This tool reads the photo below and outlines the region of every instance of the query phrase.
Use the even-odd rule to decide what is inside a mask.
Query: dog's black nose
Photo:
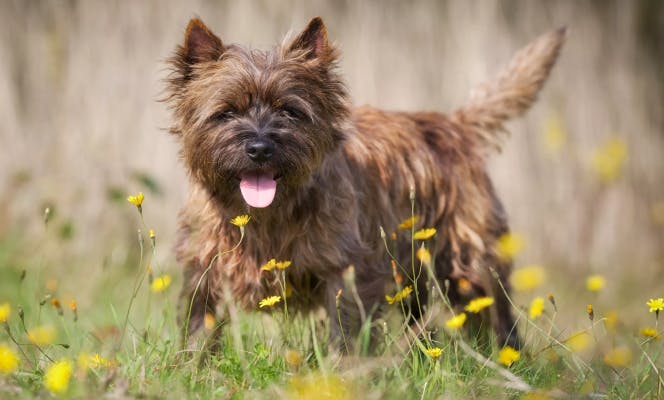
[[[250,141],[245,145],[245,150],[249,158],[254,162],[261,163],[265,162],[270,159],[273,155],[275,148],[274,143],[270,140],[261,138]]]

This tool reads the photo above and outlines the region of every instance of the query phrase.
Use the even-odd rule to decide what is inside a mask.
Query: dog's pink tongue
[[[249,206],[257,208],[263,208],[269,206],[275,197],[277,184],[271,173],[259,172],[249,172],[241,176],[240,188],[243,198]]]

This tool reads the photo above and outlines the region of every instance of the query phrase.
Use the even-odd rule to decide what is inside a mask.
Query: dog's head
[[[192,19],[186,30],[184,42],[169,61],[172,67],[167,89],[168,99],[174,112],[172,132],[180,137],[183,157],[193,179],[206,187],[211,194],[225,205],[237,208],[245,204],[257,208],[267,207],[308,183],[327,155],[336,150],[343,137],[342,126],[349,116],[344,86],[336,72],[337,52],[328,42],[326,30],[321,18],[314,18],[298,36],[267,52],[249,49],[235,45],[226,45],[198,19]]]

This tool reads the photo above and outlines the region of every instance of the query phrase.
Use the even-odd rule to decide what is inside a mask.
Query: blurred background
[[[556,293],[559,304],[579,302],[580,296],[618,308],[643,307],[644,298],[664,296],[664,4],[660,1],[328,1],[5,1],[0,1],[0,275],[5,278],[36,270],[44,283],[57,279],[63,291],[75,292],[81,303],[92,302],[101,285],[124,297],[131,289],[113,276],[122,270],[134,276],[138,248],[136,230],[141,224],[135,209],[125,197],[142,190],[146,197],[143,207],[146,227],[157,230],[158,264],[176,276],[180,274],[171,250],[179,207],[183,204],[188,184],[175,139],[165,131],[170,122],[167,106],[159,101],[168,72],[164,61],[181,41],[188,18],[198,15],[225,41],[269,49],[289,31],[300,31],[312,16],[323,16],[331,39],[342,49],[341,67],[354,102],[391,109],[451,111],[463,103],[474,86],[494,76],[517,50],[541,34],[566,24],[569,28],[568,42],[539,100],[525,117],[508,124],[512,135],[501,154],[492,158],[489,169],[523,246],[516,263],[517,267],[533,263],[544,265],[549,279],[542,293]],[[585,291],[585,278],[594,272],[606,277],[606,288],[592,296]],[[50,208],[49,224],[45,228],[43,211]],[[583,302],[578,308],[578,318],[586,318]],[[2,290],[10,290],[6,278]]]

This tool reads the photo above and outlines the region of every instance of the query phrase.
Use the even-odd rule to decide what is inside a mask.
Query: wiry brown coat
[[[200,327],[206,312],[214,314],[225,292],[245,309],[256,309],[260,299],[280,293],[274,275],[259,270],[270,258],[293,261],[286,278],[293,292],[288,299],[289,309],[323,306],[336,318],[336,292],[345,286],[341,274],[351,264],[355,269],[355,282],[365,311],[376,310],[392,281],[392,270],[378,229],[394,232],[400,222],[411,215],[410,192],[414,190],[418,227],[436,227],[435,270],[438,281],[451,280],[448,296],[455,305],[467,300],[469,295],[492,295],[497,299],[490,318],[500,343],[519,344],[507,300],[488,270],[495,269],[504,284],[512,266],[496,257],[495,240],[508,230],[505,214],[486,172],[486,156],[499,147],[503,121],[522,114],[533,102],[556,59],[565,36],[564,29],[546,34],[521,51],[498,79],[481,87],[466,105],[452,114],[389,112],[367,107],[352,108],[336,68],[337,51],[329,44],[322,20],[315,17],[298,37],[267,53],[224,44],[198,18],[190,21],[183,44],[172,59],[173,73],[167,90],[175,118],[172,130],[181,140],[183,158],[191,177],[192,191],[181,213],[177,258],[186,270],[182,297],[182,321],[187,335]],[[257,169],[275,171],[279,181],[275,201],[265,209],[249,209],[240,195],[238,176],[243,172]],[[275,142],[275,155],[260,166],[247,157],[244,144],[259,136]],[[345,290],[341,302],[343,329],[354,333],[359,326],[359,309],[352,296]],[[249,212],[252,216],[243,243],[233,252],[223,254],[240,240],[239,230],[228,222],[233,216]],[[410,238],[403,234],[395,245],[402,254],[410,254]],[[464,297],[455,287],[461,277],[472,283],[472,291]],[[424,303],[427,294],[422,281],[419,296]],[[332,332],[340,332],[335,318],[331,318]]]

